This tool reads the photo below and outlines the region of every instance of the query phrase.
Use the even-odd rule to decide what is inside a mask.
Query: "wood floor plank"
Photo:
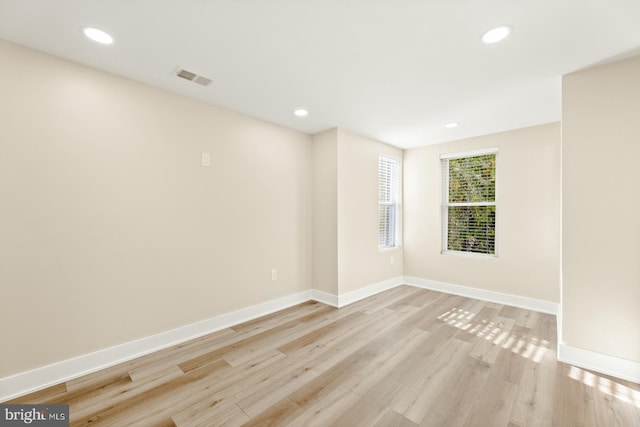
[[[282,353],[287,354],[310,345],[314,345],[323,342],[322,340],[327,337],[335,336],[348,330],[365,324],[369,319],[366,315],[360,312],[352,312],[341,318],[330,318],[315,324],[313,329],[306,334],[295,339],[290,340],[289,342],[277,348]]]
[[[264,323],[253,321],[248,322],[176,346],[141,358],[134,368],[128,370],[132,379],[154,372],[154,369],[162,369],[174,364],[183,363],[190,360],[201,358],[200,360],[216,360],[220,354],[227,354],[228,350],[251,344],[265,336],[293,326],[306,316],[325,310],[327,307],[316,302],[307,302],[263,317]]]
[[[345,380],[349,378],[356,372],[365,370],[369,373],[368,367],[370,356],[367,355],[368,351],[363,344],[360,348],[334,365],[324,370],[312,380],[307,383],[290,394],[289,398],[301,407],[308,408],[316,402],[323,399],[327,395],[331,394],[335,389],[344,389],[354,393],[343,385]]]
[[[516,325],[524,327],[531,329],[537,324],[540,313],[530,310],[520,309],[516,319]]]
[[[376,423],[374,427],[416,427],[419,425],[395,412],[392,410],[388,410],[380,420]]]
[[[438,298],[434,299],[433,303],[425,306],[423,311],[424,316],[420,323],[416,327],[429,331],[435,325],[443,323],[443,319],[450,315],[461,304],[467,299],[463,297],[455,295],[441,294]]]
[[[238,396],[241,400],[237,403],[243,410],[251,415],[263,411],[265,407],[281,399],[298,389],[306,382],[310,382],[324,372],[342,361],[367,344],[363,337],[367,335],[367,330],[383,329],[383,324],[381,320],[386,318],[376,316],[373,321],[362,325],[362,327],[350,332],[357,335],[357,339],[353,339],[349,336],[343,337],[338,340],[331,346],[315,346],[309,349],[303,348],[289,355],[287,366],[282,366],[278,372],[271,372],[270,377],[261,379],[259,387],[251,387]],[[315,354],[313,358],[308,357],[309,353]]]
[[[461,366],[449,380],[440,389],[439,395],[435,397],[434,401],[429,410],[422,419],[421,426],[462,426],[473,409],[475,399],[485,391],[483,389],[486,383],[491,366],[487,363],[473,358],[468,358],[463,361]]]
[[[305,303],[129,361],[14,399],[10,403],[68,403],[72,426],[238,426],[245,425],[314,426],[392,426],[396,427],[477,425],[494,427],[557,426],[640,426],[640,385],[556,362],[557,329],[556,316],[403,285],[338,309],[315,302]]]
[[[262,354],[267,353],[285,344],[291,340],[306,334],[307,326],[302,323],[292,321],[285,324],[287,327],[276,327],[234,345],[230,348],[225,349],[223,357],[231,366],[237,366],[254,358]]]
[[[241,335],[229,329],[224,329],[220,334],[216,333],[216,338],[210,337],[202,337],[191,342],[178,345],[161,351],[144,357],[138,360],[133,362],[127,372],[130,378],[134,381],[141,380],[148,376],[152,376],[161,371],[212,351],[212,349],[226,346],[230,342],[241,339]]]
[[[564,364],[563,363],[557,371],[557,377],[555,383],[556,388],[555,394],[558,401],[554,404],[553,421],[553,425],[572,425],[589,427],[596,426],[595,412],[593,400],[593,391],[592,387],[584,387],[584,371]],[[573,372],[577,372],[576,376]]]
[[[459,327],[460,330],[455,337],[469,342],[479,342],[478,338],[482,338],[485,334],[484,332],[488,326],[497,316],[499,309],[488,307],[488,303],[484,303],[478,306],[479,311],[471,312],[472,317],[464,324]]]
[[[489,380],[485,383],[483,392],[479,393],[474,406],[467,418],[464,427],[504,426],[508,425],[517,394],[518,389],[516,385],[498,376],[489,376]]]
[[[605,425],[613,427],[620,427],[632,425],[633,420],[622,401],[616,398],[615,394],[610,392],[614,389],[611,384],[609,379],[605,378],[597,378],[593,377],[594,409],[597,425]]]
[[[346,410],[350,408],[362,397],[343,386],[341,386],[318,389],[316,388],[312,398],[304,401],[291,399],[306,409],[287,426],[294,427],[299,427],[328,426],[335,425],[336,421]]]
[[[198,387],[192,387],[191,393],[188,398],[181,401],[178,406],[173,408],[173,413],[182,418],[179,419],[200,419],[198,412],[213,410],[212,417],[217,419],[218,415],[216,409],[225,408],[236,404],[242,394],[250,390],[257,384],[264,387],[269,378],[269,372],[274,369],[278,370],[278,363],[283,361],[287,358],[280,352],[272,351],[271,353],[263,355],[259,358],[240,366],[222,372],[211,377]]]
[[[375,425],[387,412],[391,404],[407,387],[387,378],[385,378],[363,396],[334,422],[334,425],[338,427],[363,427]]]
[[[452,338],[444,344],[442,349],[426,361],[421,372],[416,372],[415,381],[411,384],[407,388],[392,405],[391,409],[416,423],[420,423],[440,394],[441,390],[460,367],[461,363],[468,358],[472,345],[466,342]]]
[[[403,363],[411,353],[427,339],[430,333],[419,329],[414,329],[409,332],[407,336],[393,344],[389,343],[386,349],[373,356],[365,368],[354,372],[347,378],[343,382],[344,386],[361,395],[365,394],[385,377],[397,366]]]
[[[492,375],[496,375],[515,384],[520,384],[526,364],[528,360],[528,356],[533,357],[539,357],[538,347],[532,341],[530,329],[520,326],[514,326],[509,335],[503,343],[502,348],[492,366]]]
[[[230,366],[223,361],[219,363],[213,364],[182,375],[175,379],[161,384],[142,393],[135,394],[114,404],[107,404],[101,409],[83,417],[76,417],[75,410],[70,425],[77,426],[91,424],[108,425],[133,425],[137,423],[147,424],[160,423],[166,423],[173,411],[178,411],[188,401],[185,397],[191,387],[200,387],[211,380],[211,375]],[[155,410],[148,413],[134,410],[136,408],[147,404],[153,405]]]
[[[505,345],[507,345],[510,332],[515,323],[515,319],[497,316],[492,322],[488,323],[484,329],[477,334],[480,339],[472,349],[470,356],[491,364],[493,364]]]
[[[392,369],[387,375],[390,378],[406,385],[410,385],[414,383],[416,379],[417,371],[416,367],[428,366],[433,356],[442,350],[444,344],[451,339],[457,333],[456,329],[444,324],[441,324],[434,327],[428,337],[408,355],[406,359]]]
[[[438,319],[448,325],[465,331],[471,325],[475,324],[479,313],[483,313],[482,309],[483,309],[486,303],[484,301],[480,301],[467,298],[463,298],[453,307],[438,317]]]
[[[373,314],[382,309],[393,309],[394,306],[401,301],[406,300],[407,296],[412,295],[416,297],[416,298],[424,292],[430,292],[421,289],[416,292],[416,288],[404,285],[390,290],[382,294],[378,294],[357,303],[354,308],[359,310],[366,314]]]
[[[548,426],[553,418],[553,410],[555,403],[555,383],[557,379],[556,370],[558,365],[555,359],[555,352],[550,349],[544,349],[544,353],[535,353],[540,356],[536,359],[524,358],[523,354],[524,346],[520,346],[517,356],[525,359],[525,363],[511,417],[511,422],[515,425],[523,427],[528,426]],[[535,335],[529,339],[535,339]]]
[[[251,420],[240,408],[233,404],[222,406],[217,406],[212,402],[209,406],[189,412],[184,411],[179,413],[172,417],[172,420],[177,427],[208,427],[212,426],[223,427],[239,427],[244,425]]]
[[[176,366],[173,366],[157,373],[155,376],[147,377],[143,380],[135,381],[137,382],[124,380],[118,383],[113,383],[108,387],[104,387],[93,390],[89,392],[79,393],[75,393],[67,397],[66,401],[69,405],[70,411],[73,411],[74,416],[81,418],[86,417],[90,417],[92,413],[98,412],[106,406],[112,406],[131,398],[142,394],[157,387],[161,386],[179,378],[185,373]]]
[[[522,309],[516,307],[504,305],[501,309],[498,314],[498,316],[506,318],[510,318],[514,320],[514,321],[518,319],[522,312]]]
[[[250,415],[260,412],[267,406],[300,388],[305,383],[311,382],[316,378],[357,352],[362,355],[363,347],[369,348],[382,345],[379,339],[368,344],[363,338],[375,331],[380,331],[389,328],[387,319],[395,314],[389,310],[387,317],[375,316],[371,321],[351,333],[357,334],[357,339],[348,339],[342,338],[331,347],[313,347],[310,351],[319,350],[314,358],[303,357],[308,353],[304,348],[300,349],[298,358],[294,352],[290,358],[295,362],[271,376],[268,382],[262,381],[265,386],[253,389],[251,394],[238,402],[239,406]],[[362,358],[356,358],[362,364]],[[250,393],[244,393],[240,397]],[[385,341],[389,340],[385,336]]]
[[[254,392],[237,403],[240,408],[252,418],[265,411],[271,406],[284,399],[285,399],[299,407],[299,406],[286,397],[295,390],[301,387],[306,383],[312,380],[319,374],[313,370],[313,366],[304,365],[295,367],[297,369],[278,372],[269,378],[269,383]]]
[[[287,425],[303,412],[303,409],[301,408],[293,402],[287,399],[284,399],[274,405],[272,405],[266,410],[252,418],[243,426],[250,427],[254,426],[257,427],[261,427]]]
[[[405,298],[399,300],[394,304],[409,304],[421,308],[427,305],[432,303],[439,293],[433,291],[417,288],[413,288],[410,293],[407,293]]]
[[[429,335],[426,331],[414,330],[394,343],[390,343],[387,339],[374,341],[362,347],[330,368],[325,370],[311,381],[291,394],[289,398],[301,406],[305,407],[340,387],[345,387],[361,395],[365,394],[370,388],[381,380],[390,369],[402,360]]]
[[[133,380],[162,371],[202,352],[210,351],[211,347],[231,339],[238,339],[238,335],[230,329],[224,329],[213,334],[197,338],[181,344],[149,354],[72,380],[67,382],[67,388],[70,393],[83,391],[95,387],[99,384],[105,384],[124,375],[128,375]]]

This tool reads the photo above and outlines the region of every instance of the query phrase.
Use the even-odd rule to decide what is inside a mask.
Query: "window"
[[[491,255],[496,256],[496,169],[497,147],[468,153],[453,154],[441,156],[443,179],[442,230],[443,234],[442,239],[443,253],[454,253],[458,252]]]
[[[399,246],[398,237],[399,206],[400,178],[400,164],[398,160],[385,156],[379,156],[379,163],[378,176],[379,210],[378,233],[378,245],[379,249],[389,249]]]

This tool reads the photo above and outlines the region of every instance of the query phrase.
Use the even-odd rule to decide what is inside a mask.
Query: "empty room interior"
[[[35,405],[66,405],[69,425],[212,426],[640,426],[640,54],[640,2],[632,0],[582,1],[249,0],[83,1],[0,0],[0,409],[0,417],[25,417]]]

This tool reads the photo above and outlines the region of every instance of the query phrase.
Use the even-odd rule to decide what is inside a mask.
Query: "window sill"
[[[469,258],[486,259],[498,259],[498,254],[485,254],[470,252],[456,251],[452,251],[446,250],[448,251],[441,251],[441,255],[447,255],[463,257]]]

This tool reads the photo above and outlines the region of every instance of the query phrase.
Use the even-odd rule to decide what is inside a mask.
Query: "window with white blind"
[[[441,156],[443,176],[442,231],[442,246],[443,253],[466,253],[496,256],[496,199],[496,173],[497,147],[471,152],[445,155]]]
[[[398,160],[393,158],[381,155],[379,159],[378,179],[379,209],[378,234],[378,245],[379,249],[389,249],[399,246],[398,229],[399,214],[400,170],[400,164]]]

